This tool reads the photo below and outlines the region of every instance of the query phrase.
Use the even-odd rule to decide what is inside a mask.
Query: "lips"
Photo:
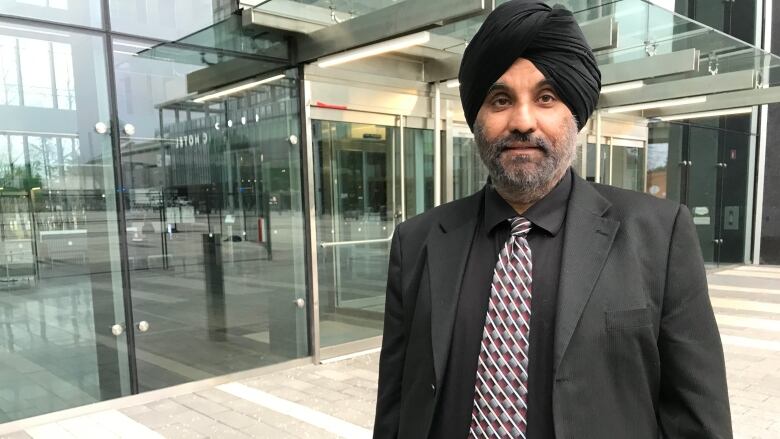
[[[503,148],[501,152],[510,151],[515,151],[520,152],[527,151],[540,150],[542,149],[537,146],[531,145],[522,145],[518,146],[508,146]]]

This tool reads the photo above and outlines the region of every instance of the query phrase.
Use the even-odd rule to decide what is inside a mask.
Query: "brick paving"
[[[377,376],[378,354],[372,353],[350,359],[322,365],[308,365],[257,375],[231,383],[203,388],[177,396],[152,401],[138,402],[143,395],[124,398],[122,408],[97,412],[38,426],[25,425],[24,429],[6,434],[1,438],[80,438],[84,437],[181,438],[369,438],[373,419]],[[711,295],[724,341],[735,438],[780,438],[780,267],[734,267],[710,271]]]

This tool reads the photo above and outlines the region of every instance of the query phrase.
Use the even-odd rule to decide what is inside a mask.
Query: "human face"
[[[520,203],[533,203],[548,193],[562,177],[573,161],[577,136],[577,124],[570,110],[560,99],[551,85],[537,68],[528,60],[520,58],[491,86],[476,118],[474,132],[480,155],[488,169],[493,183],[502,195]]]

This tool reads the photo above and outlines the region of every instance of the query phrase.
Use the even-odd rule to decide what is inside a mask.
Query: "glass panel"
[[[396,156],[398,131],[396,127],[378,125],[314,120],[313,125],[313,139],[315,150],[316,213],[320,250],[318,254],[321,346],[330,346],[381,334],[387,273],[387,258],[390,248],[390,237],[396,223],[400,196],[396,184],[398,164]]]
[[[453,134],[453,193],[454,199],[462,198],[470,195],[480,190],[486,182],[489,174],[481,159],[473,136],[466,126],[457,130]]]
[[[676,201],[681,201],[681,163],[683,159],[683,130],[681,124],[655,123],[649,125],[648,138],[646,189],[649,194],[661,198],[666,198]]]
[[[433,207],[433,130],[405,128],[404,132],[405,174],[405,192],[406,218],[414,216],[423,212],[428,209]]]
[[[4,74],[21,79],[22,89],[6,86],[16,105],[5,107],[5,117],[0,118],[0,328],[0,423],[125,395],[130,392],[126,335],[113,336],[111,326],[124,323],[113,161],[110,136],[95,133],[95,122],[110,120],[102,38],[75,33],[51,35],[34,28],[14,26],[14,31],[2,25],[0,30],[4,53],[17,53],[21,63],[3,59]],[[52,81],[52,59],[56,68],[67,66],[62,80]]]
[[[115,66],[120,120],[135,127],[132,136],[125,131],[121,140],[124,179],[127,189],[125,198],[134,320],[149,322],[150,330],[135,336],[140,389],[148,390],[261,366],[308,355],[306,308],[296,306],[296,299],[306,299],[303,222],[301,201],[300,142],[290,142],[291,135],[300,138],[297,76],[294,70],[287,71],[284,78],[202,103],[195,102],[187,90],[187,76],[209,66],[199,54],[168,47],[169,57],[145,49],[135,41],[115,41]]]
[[[94,27],[97,28],[101,27],[101,0],[3,0],[0,4],[0,13],[5,14],[38,19],[55,22]],[[41,34],[60,34],[60,32],[50,32],[45,29],[30,29],[26,31]],[[5,26],[18,27],[10,24]]]
[[[717,195],[718,187],[718,130],[706,126],[714,123],[709,119],[696,122],[704,126],[688,126],[689,133],[687,144],[689,155],[689,159],[692,163],[689,169],[689,175],[687,185],[687,199],[686,204],[691,211],[701,246],[705,262],[716,262],[715,255],[716,246],[714,240],[719,237],[716,229],[718,217]]]
[[[215,0],[110,0],[109,4],[112,30],[124,33],[172,41],[186,36],[208,27],[225,17],[224,12],[215,8]]]
[[[585,180],[595,182],[596,180],[596,162],[597,152],[596,145],[588,142],[586,150],[586,169]],[[609,182],[609,162],[610,146],[607,144],[602,144],[600,150],[600,171],[599,169],[600,178],[599,182],[606,184]]]
[[[630,147],[618,145],[612,145],[612,168],[611,185],[622,188],[637,191],[644,191],[645,165],[645,148]]]
[[[750,71],[766,69],[773,74],[764,74],[761,79],[765,84],[776,85],[780,79],[780,57],[763,51],[743,41],[754,41],[753,21],[755,2],[720,2],[710,5],[710,1],[696,0],[698,14],[713,15],[707,19],[713,25],[722,17],[723,23],[715,27],[725,29],[732,35],[715,30],[689,18],[671,11],[676,3],[671,0],[649,2],[644,0],[549,0],[549,4],[562,4],[572,10],[578,22],[585,23],[602,18],[613,18],[616,24],[617,47],[597,50],[596,57],[600,65],[643,59],[649,56],[661,55],[693,48],[698,49],[701,55],[698,68],[693,72],[644,79],[647,84],[670,82],[686,78],[746,70]],[[436,50],[441,54],[451,54],[453,59],[462,54],[468,41],[472,39],[484,18],[480,16],[447,24],[431,30],[431,40],[423,46]],[[678,8],[685,4],[695,3],[677,1]],[[752,17],[746,20],[738,20],[734,17]]]
[[[314,23],[324,26],[329,26],[379,10],[395,4],[399,0],[269,0],[260,2],[255,8],[258,12],[272,13],[271,14],[297,18],[309,23]]]
[[[720,237],[723,241],[719,250],[719,263],[745,263],[745,241],[748,227],[746,211],[747,207],[748,184],[752,177],[749,173],[750,146],[755,137],[750,133],[751,125],[751,118],[749,114],[744,116],[731,116],[721,118],[721,130],[719,159],[721,163],[719,185],[719,229]]]

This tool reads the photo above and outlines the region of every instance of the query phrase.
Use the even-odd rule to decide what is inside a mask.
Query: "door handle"
[[[149,323],[146,321],[140,321],[136,326],[139,332],[140,332],[144,333],[148,331],[150,327]]]
[[[111,327],[111,331],[113,335],[118,337],[119,336],[124,332],[124,325],[120,324],[117,323]]]

